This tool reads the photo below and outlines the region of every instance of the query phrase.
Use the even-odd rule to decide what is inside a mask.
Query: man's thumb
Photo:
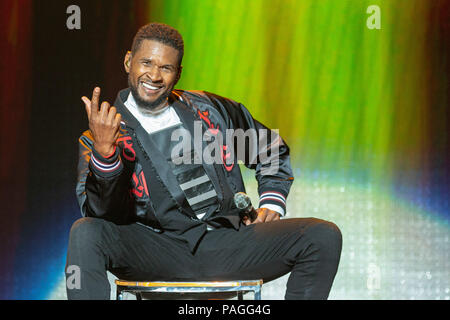
[[[86,97],[84,96],[80,99],[84,102],[86,111],[88,115],[88,117],[90,117],[91,111],[91,101]]]

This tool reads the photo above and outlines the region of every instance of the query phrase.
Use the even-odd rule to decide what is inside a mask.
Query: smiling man
[[[79,140],[80,151],[77,196],[83,217],[76,221],[71,228],[67,257],[66,276],[76,266],[81,278],[78,286],[67,286],[68,299],[108,299],[111,293],[106,270],[125,280],[159,280],[172,281],[262,279],[266,282],[290,273],[285,299],[324,299],[328,297],[338,266],[341,249],[341,233],[334,223],[314,218],[280,219],[286,216],[286,201],[293,179],[288,147],[278,134],[254,119],[243,105],[230,99],[201,91],[174,90],[181,75],[184,47],[181,35],[173,28],[164,24],[152,23],[142,27],[135,36],[131,50],[124,57],[124,67],[128,75],[129,88],[120,91],[113,106],[106,102],[100,103],[100,87],[95,87],[91,97],[82,96],[89,122],[89,129],[83,133]],[[199,144],[205,148],[205,141],[195,141],[195,131],[199,129],[216,142],[224,162],[175,161],[172,152],[178,141],[173,141],[174,132],[188,132],[189,145]],[[259,206],[256,210],[239,210],[234,201],[234,195],[246,191],[237,160],[254,170],[258,182]],[[255,131],[257,146],[249,142],[235,145],[222,139],[226,130]],[[178,156],[190,160],[199,159],[198,148],[184,149]],[[267,170],[275,158],[277,165],[275,170]],[[244,146],[246,152],[236,152],[235,148]],[[263,156],[269,149],[270,157]],[[252,211],[256,216],[246,215]],[[256,156],[250,156],[256,149]]]
[[[181,71],[181,62],[183,43],[178,43],[179,48],[175,48],[156,40],[149,40],[137,38],[133,47],[132,52],[127,52],[125,59],[125,69],[129,76],[128,80],[131,91],[138,105],[153,111],[157,111],[167,105],[167,99],[180,77]]]

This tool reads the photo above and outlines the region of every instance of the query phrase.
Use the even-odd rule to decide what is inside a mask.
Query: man
[[[293,180],[289,157],[289,148],[279,136],[254,119],[242,104],[210,93],[178,90],[173,90],[181,75],[184,47],[181,35],[175,29],[163,24],[154,23],[142,27],[134,38],[131,51],[125,55],[124,67],[129,76],[129,89],[120,91],[113,107],[107,102],[100,103],[100,88],[96,87],[91,98],[82,97],[89,120],[89,128],[80,138],[79,180],[77,186],[77,196],[84,217],[76,221],[71,228],[66,267],[78,266],[81,276],[79,286],[67,286],[68,299],[108,299],[111,293],[106,270],[125,280],[163,280],[167,281],[253,279],[262,279],[267,282],[290,272],[285,299],[327,299],[338,266],[341,249],[341,233],[333,223],[313,218],[280,219],[286,212],[286,198]],[[255,170],[260,198],[256,218],[251,218],[236,207],[234,195],[245,190],[237,160]],[[243,143],[233,143],[239,134],[233,135],[233,139],[224,139],[228,132],[249,134]]]

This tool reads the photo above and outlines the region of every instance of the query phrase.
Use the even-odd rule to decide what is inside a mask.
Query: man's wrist
[[[115,145],[99,145],[95,143],[94,143],[93,147],[98,154],[105,158],[110,158],[115,153],[116,147]]]

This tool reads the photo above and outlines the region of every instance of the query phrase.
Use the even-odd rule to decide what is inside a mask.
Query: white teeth
[[[142,84],[145,88],[153,90],[157,90],[160,88],[152,86],[144,82],[142,82]]]

